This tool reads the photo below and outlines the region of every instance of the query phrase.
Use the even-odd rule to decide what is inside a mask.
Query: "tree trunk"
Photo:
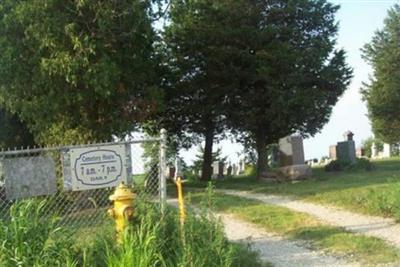
[[[268,161],[267,162],[268,155],[267,150],[266,137],[262,130],[256,135],[256,139],[257,159],[257,179],[260,179],[262,175],[267,169]]]
[[[200,180],[203,181],[209,181],[211,180],[212,172],[212,153],[214,137],[214,128],[215,127],[211,126],[206,129],[205,138],[205,144],[203,157],[202,174]]]

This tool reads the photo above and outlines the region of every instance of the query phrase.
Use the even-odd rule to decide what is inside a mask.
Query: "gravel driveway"
[[[269,233],[253,224],[248,223],[242,220],[238,219],[231,215],[221,213],[216,215],[220,218],[224,225],[224,230],[228,239],[233,242],[244,242],[250,245],[253,250],[257,250],[260,254],[260,258],[264,261],[270,263],[275,267],[357,267],[362,265],[348,262],[344,259],[339,258],[327,255],[322,251],[314,250],[309,249],[307,243],[299,241],[288,240],[281,236],[275,234]],[[177,208],[177,199],[169,199],[167,203]]]
[[[397,247],[400,248],[400,224],[396,223],[393,219],[357,214],[334,207],[329,207],[293,199],[289,197],[273,195],[268,195],[253,193],[247,191],[225,190],[216,190],[219,192],[226,194],[238,196],[256,200],[269,204],[285,207],[295,211],[307,213],[319,219],[332,225],[339,226],[353,232],[375,237],[385,240]]]
[[[287,240],[282,237],[265,232],[264,230],[246,222],[240,220],[230,215],[219,214],[225,227],[226,234],[229,240],[236,242],[247,242],[251,245],[252,249],[259,251],[261,259],[271,263],[277,267],[338,267],[361,266],[355,263],[350,263],[342,259],[327,255],[322,252],[308,249],[306,243],[302,242]]]

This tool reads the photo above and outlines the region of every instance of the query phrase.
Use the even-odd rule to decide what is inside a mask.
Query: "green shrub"
[[[328,172],[332,172],[343,171],[345,167],[346,162],[344,162],[337,160],[333,160],[325,166],[325,171]]]
[[[348,171],[349,170],[359,170],[372,171],[374,168],[373,164],[367,159],[363,158],[358,158],[355,163],[351,163],[350,161],[344,161],[336,160],[332,161],[328,164],[325,167],[325,171],[328,172]]]

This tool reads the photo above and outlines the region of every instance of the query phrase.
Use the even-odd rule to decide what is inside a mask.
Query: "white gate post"
[[[161,208],[163,212],[166,204],[167,193],[166,190],[166,159],[167,139],[167,131],[163,128],[160,133],[160,150],[159,171],[159,189]]]

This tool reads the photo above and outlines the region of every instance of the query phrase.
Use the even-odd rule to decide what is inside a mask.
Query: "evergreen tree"
[[[181,136],[187,133],[195,138],[199,136],[205,140],[201,180],[210,180],[212,172],[212,155],[213,145],[217,135],[222,133],[226,130],[225,126],[224,105],[229,88],[225,86],[224,80],[230,78],[221,67],[223,67],[223,57],[227,56],[223,51],[224,47],[217,44],[219,35],[224,34],[225,26],[221,20],[224,15],[229,8],[224,1],[171,1],[170,18],[171,24],[165,29],[164,40],[166,45],[167,63],[171,72],[166,81],[166,109],[162,115],[162,121],[164,126],[169,132]]]
[[[172,107],[168,115],[180,129],[203,135],[206,141],[204,158],[203,179],[209,179],[211,171],[211,154],[214,137],[229,127],[237,134],[239,140],[251,145],[257,150],[257,169],[259,177],[267,168],[267,146],[280,138],[293,133],[298,133],[307,136],[316,134],[328,120],[332,109],[349,84],[352,72],[345,62],[345,54],[343,50],[335,50],[337,27],[334,16],[339,7],[324,0],[276,0],[266,1],[224,0],[220,1],[202,0],[178,0],[172,1],[170,26],[166,29],[165,38],[173,78],[169,81]]]
[[[152,27],[152,0],[114,0],[106,1],[96,0],[74,1],[54,0],[22,1],[5,0],[0,2],[0,101],[9,111],[18,115],[40,143],[84,142],[88,140],[110,140],[112,135],[121,136],[129,133],[158,108],[160,94],[156,86],[157,77],[155,70],[157,63],[154,52],[155,33]]]
[[[373,75],[369,83],[365,84],[362,89],[363,96],[368,108],[368,115],[371,122],[373,131],[376,137],[387,143],[400,143],[400,77],[399,73],[400,69],[400,38],[399,34],[400,30],[400,6],[396,5],[388,11],[388,15],[384,22],[384,28],[376,32],[371,42],[365,45],[363,49],[363,57],[372,67],[373,71]]]

